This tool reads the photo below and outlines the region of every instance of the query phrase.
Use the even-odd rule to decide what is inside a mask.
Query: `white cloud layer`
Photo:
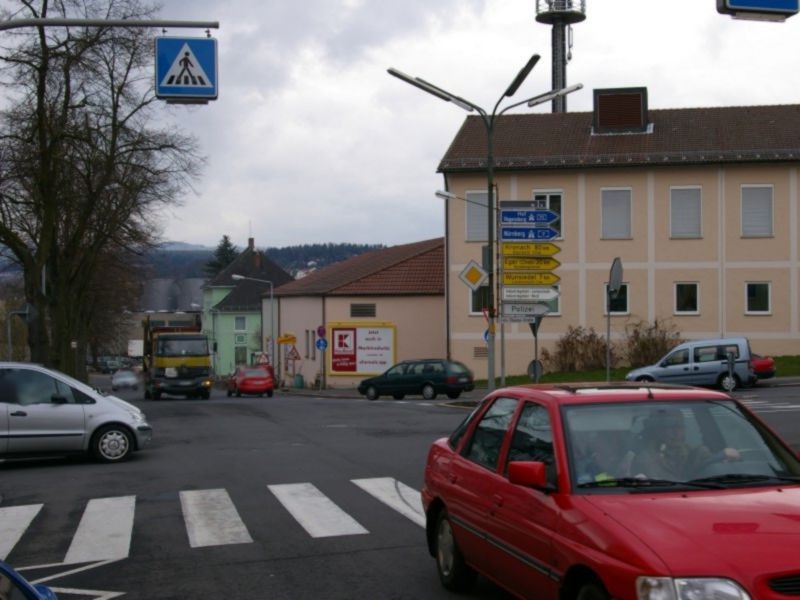
[[[489,110],[533,52],[543,57],[517,94],[522,99],[550,90],[551,27],[535,22],[535,0],[227,0],[165,0],[162,18],[220,21],[220,29],[212,32],[219,40],[220,98],[206,106],[163,108],[177,126],[195,133],[209,162],[201,178],[165,222],[164,238],[214,246],[225,233],[241,248],[251,234],[259,247],[324,242],[400,244],[440,236],[444,233],[443,206],[433,193],[444,186],[436,168],[467,113],[387,75],[388,66],[428,80]],[[587,19],[573,27],[573,58],[568,67],[567,81],[584,83],[584,89],[568,97],[569,111],[590,111],[593,88],[647,86],[650,108],[799,103],[800,73],[796,66],[800,35],[800,15],[781,24],[737,21],[716,12],[716,0],[587,0]],[[186,30],[170,30],[167,35],[197,35]],[[533,110],[549,110],[548,103]]]

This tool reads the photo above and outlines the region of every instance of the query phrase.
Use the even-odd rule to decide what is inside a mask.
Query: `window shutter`
[[[631,194],[630,190],[602,190],[602,239],[631,239]]]
[[[466,197],[466,241],[487,241],[488,237],[487,192],[467,192]]]
[[[701,189],[671,189],[671,237],[680,238],[696,238],[701,237]]]
[[[768,187],[742,187],[742,235],[749,237],[763,237],[772,235],[772,189]]]

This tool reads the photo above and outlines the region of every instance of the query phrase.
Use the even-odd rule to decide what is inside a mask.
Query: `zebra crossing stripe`
[[[0,560],[5,560],[30,524],[43,506],[43,504],[35,504],[31,505],[15,506],[0,508]]]
[[[89,500],[64,560],[65,564],[126,558],[129,554],[135,507],[136,496],[124,496]]]
[[[356,479],[351,481],[360,488],[420,526],[425,528],[426,520],[421,500],[420,492],[390,477],[380,478]]]
[[[229,495],[225,489],[180,491],[180,499],[186,528],[191,548],[254,542],[239,515]]]
[[[369,532],[354,519],[329,499],[312,484],[308,483],[292,484],[268,485],[269,489],[282,505],[313,538],[365,534]]]

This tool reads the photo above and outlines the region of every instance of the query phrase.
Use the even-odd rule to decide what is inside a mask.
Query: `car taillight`
[[[458,381],[458,377],[454,376],[448,376],[446,381],[448,385],[449,384],[456,384]]]

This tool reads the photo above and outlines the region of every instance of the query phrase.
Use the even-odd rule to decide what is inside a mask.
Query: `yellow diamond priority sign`
[[[478,263],[471,259],[470,261],[458,276],[472,291],[476,291],[485,281],[488,276],[488,274]]]

